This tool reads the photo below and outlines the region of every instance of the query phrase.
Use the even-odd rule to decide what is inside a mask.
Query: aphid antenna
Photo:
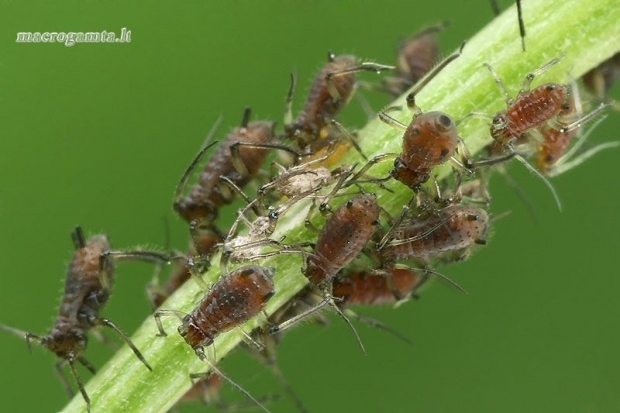
[[[342,97],[336,88],[333,83],[333,78],[336,77],[363,71],[371,71],[379,74],[385,70],[392,70],[396,67],[389,65],[385,65],[372,62],[362,62],[360,64],[326,74],[325,78],[328,92],[329,92],[332,98],[336,102],[340,101]],[[329,51],[328,56],[329,62],[334,61],[335,55]]]
[[[458,291],[468,295],[468,291],[461,286],[455,281],[451,278],[442,273],[429,268],[411,268],[407,267],[408,269],[420,271],[424,272],[424,273],[433,275],[444,281],[449,285]]]
[[[237,171],[243,175],[248,175],[247,169],[242,161],[239,153],[240,147],[244,147],[257,149],[270,150],[274,149],[284,151],[289,153],[295,157],[295,164],[301,159],[313,155],[313,153],[306,152],[302,153],[288,146],[275,143],[259,143],[261,144],[239,141],[238,141],[229,146],[232,156],[231,160]]]
[[[562,203],[560,198],[557,192],[552,184],[543,174],[530,164],[528,163],[526,159],[519,154],[515,154],[515,159],[522,163],[525,167],[542,180],[551,192],[557,205],[560,212],[562,212]]]
[[[445,225],[454,215],[451,215],[443,219],[438,223],[421,234],[409,238],[396,240],[392,239],[385,242],[386,243],[381,245],[376,249],[380,250],[388,246],[397,246],[417,241],[426,238],[438,229]]]
[[[386,324],[374,318],[367,316],[359,314],[349,309],[345,309],[344,312],[347,316],[371,327],[376,328],[383,331],[393,335],[394,336],[409,345],[415,344],[407,337],[403,334],[392,328]]]
[[[192,174],[196,167],[203,157],[208,150],[218,142],[216,141],[209,143],[203,147],[192,161],[182,176],[176,188],[174,196],[175,203],[179,201],[183,197],[189,178]],[[216,124],[209,133],[209,135],[214,134],[217,127],[221,122],[221,116],[216,122]],[[210,136],[206,139],[210,142]]]
[[[254,403],[262,410],[268,413],[272,413],[268,409],[255,398],[246,390],[238,384],[231,379],[218,368],[210,361],[208,359],[205,353],[203,348],[196,348],[195,352],[199,359],[204,362],[209,366],[210,370],[214,372],[219,375],[227,381],[230,385],[243,394]],[[208,376],[209,372],[205,373],[196,373],[190,374],[190,379],[201,379]]]
[[[96,324],[104,326],[109,328],[115,331],[130,348],[137,358],[146,366],[149,371],[152,371],[152,367],[148,363],[141,353],[133,343],[129,337],[117,326],[113,322],[108,319],[104,318],[97,318]]]
[[[0,324],[0,330],[10,333],[25,340],[28,348],[29,352],[32,353],[32,348],[31,343],[35,342],[34,343],[38,345],[44,346],[43,342],[43,338],[39,336],[32,333],[15,328],[4,324]]]
[[[146,262],[163,263],[169,264],[172,259],[172,257],[154,251],[134,250],[108,250],[99,255],[99,277],[101,285],[106,289],[110,289],[110,270],[113,262],[125,260],[134,260]]]

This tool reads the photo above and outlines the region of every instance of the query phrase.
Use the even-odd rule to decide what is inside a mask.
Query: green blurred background
[[[216,118],[224,114],[223,132],[239,122],[243,107],[252,105],[258,118],[282,119],[289,72],[298,72],[299,90],[295,108],[299,108],[309,83],[330,49],[390,64],[398,40],[427,25],[449,18],[453,25],[439,37],[446,54],[493,18],[486,0],[417,2],[337,2],[317,1],[195,2],[182,8],[170,2],[59,2],[0,3],[0,248],[3,266],[0,293],[0,321],[36,333],[47,332],[55,315],[67,263],[71,256],[70,230],[78,223],[89,233],[107,232],[117,248],[162,244],[162,215],[171,221],[173,246],[185,247],[187,227],[171,213],[173,188]],[[518,198],[498,179],[492,180],[493,212],[512,211],[512,215],[496,223],[491,242],[466,263],[441,269],[470,291],[465,296],[437,282],[420,299],[397,308],[360,309],[408,335],[415,343],[411,347],[380,331],[358,327],[369,352],[363,356],[345,325],[337,320],[328,328],[305,326],[289,334],[279,349],[280,366],[311,411],[414,412],[608,412],[620,410],[620,334],[618,330],[620,281],[615,260],[618,247],[620,196],[616,177],[618,151],[608,151],[554,181],[566,208],[559,214],[546,187],[518,167],[513,174],[533,201],[539,221],[535,224]],[[37,347],[29,356],[25,343],[9,335],[0,336],[0,398],[3,411],[57,412],[68,400],[53,370],[54,355]],[[144,289],[152,270],[147,264],[125,264],[119,268],[115,294],[104,314],[130,333],[149,315]],[[15,44],[18,31],[119,31],[124,26],[133,32],[131,44]],[[268,371],[246,354],[236,353],[225,361],[222,368],[255,395],[284,394]],[[620,115],[613,112],[592,136],[593,143],[618,139]],[[92,339],[86,356],[97,366],[102,366],[113,351]],[[353,102],[342,117],[347,124],[361,125],[365,116]],[[292,411],[291,403],[284,397],[268,406],[275,412]],[[226,388],[224,398],[245,403],[243,396]],[[377,108],[388,102],[384,97],[366,93]],[[205,407],[195,404],[182,407],[182,411],[203,411]],[[511,47],[520,51],[517,37]]]

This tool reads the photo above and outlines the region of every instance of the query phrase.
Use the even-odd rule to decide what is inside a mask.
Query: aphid
[[[343,136],[338,129],[333,127],[332,121],[352,97],[357,87],[357,72],[364,71],[372,71],[378,73],[382,70],[390,70],[395,67],[369,62],[361,62],[355,56],[347,55],[337,56],[330,52],[328,56],[328,62],[319,72],[313,82],[304,107],[299,115],[293,121],[291,109],[292,100],[295,83],[293,78],[287,99],[285,119],[285,136],[295,141],[298,148],[308,152],[314,153],[337,140],[341,140]],[[355,141],[350,142],[356,146]]]
[[[274,129],[275,123],[271,121],[255,121],[249,122],[250,110],[246,109],[243,120],[240,127],[233,130],[223,141],[205,166],[198,178],[198,182],[187,196],[183,196],[188,179],[204,154],[213,144],[209,145],[202,149],[190,165],[182,177],[177,187],[173,206],[176,212],[186,221],[190,224],[190,231],[197,253],[208,258],[213,252],[213,235],[220,234],[214,224],[218,214],[219,208],[230,203],[234,200],[235,188],[243,188],[250,180],[256,176],[267,157],[270,149],[274,148],[296,152],[287,147],[271,143],[274,137]],[[203,245],[206,239],[207,249]]]
[[[0,324],[0,329],[12,333],[25,339],[29,347],[33,342],[55,353],[60,360],[56,364],[56,370],[67,392],[72,396],[73,392],[61,369],[64,364],[68,363],[89,412],[90,410],[90,400],[75,364],[80,363],[94,374],[96,369],[83,355],[88,343],[87,331],[101,326],[110,328],[116,332],[132,350],[138,359],[150,370],[152,369],[140,352],[126,335],[110,320],[99,315],[109,299],[114,278],[114,259],[127,258],[150,261],[168,261],[168,258],[158,253],[146,251],[112,251],[108,238],[104,235],[95,235],[86,240],[79,225],[71,235],[76,248],[66,276],[64,293],[58,315],[50,332],[46,335],[40,336]]]
[[[386,271],[387,274],[376,273],[365,271],[358,271],[350,272],[343,276],[338,276],[334,279],[332,291],[333,296],[340,299],[337,306],[344,308],[353,305],[362,305],[369,306],[391,304],[408,297],[415,296],[415,292],[423,283],[427,277],[420,275],[411,269],[394,267]]]
[[[583,77],[584,84],[592,91],[598,99],[602,101],[606,99],[608,93],[620,75],[620,51],[608,59],[595,68],[586,73]],[[619,103],[615,103],[616,108]]]
[[[404,93],[412,86],[420,80],[440,59],[440,52],[438,42],[436,37],[436,33],[445,29],[449,22],[445,21],[436,25],[428,27],[411,37],[402,41],[399,45],[398,50],[397,63],[394,76],[385,77],[382,81],[383,89],[394,97],[399,96]]]
[[[348,201],[333,212],[332,216],[326,222],[319,236],[312,255],[308,256],[303,273],[309,280],[312,286],[323,293],[324,300],[312,309],[288,320],[278,326],[272,327],[272,332],[287,328],[328,304],[332,305],[351,327],[358,336],[353,327],[336,306],[330,291],[332,281],[338,272],[359,255],[375,233],[378,223],[380,208],[374,196],[363,194]]]
[[[535,78],[559,62],[561,58],[556,58],[527,75],[524,81],[522,88],[516,98],[511,98],[503,83],[491,66],[485,63],[485,67],[492,73],[496,83],[506,98],[507,108],[497,113],[493,118],[491,129],[491,134],[498,146],[504,148],[513,143],[518,143],[526,133],[540,128],[548,122],[556,118],[568,101],[568,89],[567,85],[551,83],[544,84],[530,90],[531,83]]]
[[[526,51],[525,40],[526,33],[525,28],[523,17],[522,9],[521,0],[516,0],[518,21],[520,37],[521,38],[522,50],[524,52]],[[497,0],[490,0],[492,10],[497,17],[501,14],[500,9]]]
[[[448,206],[430,215],[426,218],[414,218],[397,225],[386,236],[379,247],[381,257],[384,262],[390,262],[413,259],[427,264],[434,260],[446,262],[462,261],[468,257],[476,245],[485,245],[489,228],[489,217],[485,210],[478,207],[457,204]]]
[[[565,104],[555,120],[544,125],[540,130],[543,140],[537,144],[535,159],[537,168],[547,176],[556,176],[578,165],[596,153],[604,149],[618,146],[618,142],[610,142],[596,146],[578,156],[574,156],[599,122],[595,123],[586,133],[581,134],[582,125],[599,114],[602,110],[611,105],[602,104],[585,116],[584,115],[578,85],[573,80],[569,102]],[[581,136],[568,153],[569,145],[579,134]]]
[[[178,332],[201,360],[210,365],[211,369],[254,402],[264,411],[268,411],[264,406],[244,389],[225,375],[209,361],[203,349],[211,345],[219,334],[237,327],[259,314],[269,300],[275,293],[273,279],[275,269],[266,267],[254,266],[245,266],[237,269],[223,276],[212,286],[192,312],[184,316],[182,323],[178,328]],[[175,315],[179,312],[172,310],[158,310],[153,314],[161,336],[166,335],[161,322],[161,316]],[[192,374],[192,378],[203,378],[204,374]],[[188,267],[192,268],[192,262]]]
[[[505,157],[495,158],[473,162],[466,155],[466,149],[458,134],[456,124],[448,114],[438,111],[422,113],[415,103],[415,95],[433,78],[452,61],[460,56],[463,48],[464,43],[460,50],[450,56],[432,70],[422,81],[418,83],[407,97],[407,105],[414,113],[411,123],[406,125],[389,116],[386,111],[379,112],[379,118],[386,123],[397,128],[404,130],[401,154],[384,154],[371,159],[349,182],[357,182],[373,164],[394,158],[394,167],[390,172],[390,177],[371,181],[382,182],[392,177],[415,191],[419,191],[423,183],[427,182],[431,175],[432,169],[450,160],[463,169],[470,171],[478,167],[505,161],[515,155],[511,154]],[[461,160],[454,157],[458,147],[462,151]]]

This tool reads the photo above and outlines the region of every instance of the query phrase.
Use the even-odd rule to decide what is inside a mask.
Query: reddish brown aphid
[[[378,223],[380,208],[374,196],[363,194],[350,200],[336,209],[327,221],[320,234],[312,254],[306,260],[306,266],[303,270],[304,275],[308,278],[313,288],[320,290],[323,294],[324,300],[312,308],[278,325],[271,327],[270,332],[274,333],[286,329],[319,310],[327,305],[332,305],[339,315],[344,319],[354,332],[362,349],[365,349],[355,329],[348,319],[339,309],[333,300],[331,292],[331,283],[337,273],[359,255],[375,233]]]
[[[351,199],[336,210],[326,223],[318,238],[313,254],[307,258],[304,274],[314,286],[323,286],[330,283],[333,278],[340,270],[357,257],[376,231],[380,210],[378,203],[373,196],[364,194]]]
[[[404,40],[399,44],[398,51],[396,69],[395,75],[384,78],[382,82],[386,91],[396,97],[404,93],[412,86],[420,80],[440,59],[440,51],[436,35],[437,32],[444,30],[449,22],[442,22],[438,24],[427,28],[414,35],[414,36]]]
[[[489,64],[484,64],[491,72],[498,86],[506,97],[507,108],[499,112],[494,116],[491,128],[491,134],[495,141],[497,146],[503,148],[513,143],[518,143],[522,136],[531,131],[539,129],[548,122],[556,118],[560,113],[565,105],[569,103],[568,89],[567,85],[550,83],[541,85],[530,91],[530,85],[534,78],[558,63],[561,58],[556,58],[526,76],[522,89],[515,99],[511,98],[501,80]]]
[[[382,70],[394,69],[393,67],[369,62],[361,62],[355,56],[347,55],[335,56],[331,51],[328,55],[328,63],[319,71],[312,84],[305,106],[296,119],[292,121],[291,109],[294,81],[291,87],[287,101],[285,128],[285,136],[296,141],[298,148],[315,152],[333,141],[330,137],[331,122],[352,97],[357,87],[357,72],[364,71],[373,71],[378,73]]]
[[[87,331],[100,326],[108,327],[115,331],[127,344],[138,358],[148,369],[152,370],[142,355],[127,336],[111,321],[99,315],[109,299],[114,278],[114,265],[113,258],[132,258],[151,261],[156,260],[168,261],[163,255],[146,251],[112,251],[108,238],[104,235],[95,235],[86,240],[80,227],[76,227],[75,231],[71,234],[75,247],[75,251],[66,276],[64,293],[58,315],[51,330],[47,335],[40,336],[0,324],[0,329],[4,330],[24,338],[28,345],[35,343],[55,353],[60,360],[56,365],[56,369],[67,392],[74,395],[62,371],[62,365],[68,363],[89,412],[90,410],[90,400],[76,367],[76,360],[94,374],[95,370],[92,365],[83,355],[88,343]]]
[[[212,345],[215,338],[220,334],[237,327],[249,320],[261,312],[268,301],[275,293],[273,279],[275,269],[266,267],[254,266],[245,266],[237,269],[222,277],[210,288],[201,301],[190,314],[185,315],[182,324],[178,329],[179,333],[200,359],[208,363],[215,372],[248,397],[264,410],[269,411],[239,385],[235,383],[209,362],[204,351],[204,347]],[[166,336],[160,317],[176,313],[170,310],[157,310],[154,315],[161,336]],[[198,374],[191,377],[199,377]]]
[[[353,305],[364,305],[369,306],[391,304],[396,302],[406,297],[414,295],[416,290],[426,279],[410,269],[404,268],[392,268],[387,271],[389,274],[378,274],[366,272],[351,272],[342,277],[339,276],[334,279],[332,291],[333,296],[340,299],[338,305],[342,308]]]
[[[465,259],[476,245],[485,244],[489,228],[489,217],[485,210],[474,206],[452,205],[438,211],[423,219],[412,219],[400,225],[392,233],[391,241],[387,242],[380,252],[382,259],[387,262],[412,259],[427,263],[433,260],[440,260],[446,262],[451,262]]]

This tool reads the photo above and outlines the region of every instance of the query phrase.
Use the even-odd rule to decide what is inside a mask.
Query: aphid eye
[[[449,153],[449,150],[445,149],[443,149],[440,154],[440,159],[442,159],[442,160],[446,158]]]
[[[56,332],[54,335],[54,341],[59,342],[64,341],[65,339],[65,334],[61,332]]]
[[[418,128],[413,128],[411,131],[411,135],[414,136],[418,136],[420,132]]]
[[[571,109],[571,107],[569,103],[564,103],[561,107],[563,111],[570,111]]]
[[[504,128],[507,124],[508,122],[506,117],[504,113],[500,113],[493,118],[493,127],[496,129],[500,128]]]
[[[556,89],[556,85],[552,84],[546,86],[546,91],[550,92],[555,90]]]
[[[452,120],[449,116],[445,115],[442,115],[438,116],[435,123],[438,129],[442,131],[446,131],[450,129],[451,128],[453,124]]]

